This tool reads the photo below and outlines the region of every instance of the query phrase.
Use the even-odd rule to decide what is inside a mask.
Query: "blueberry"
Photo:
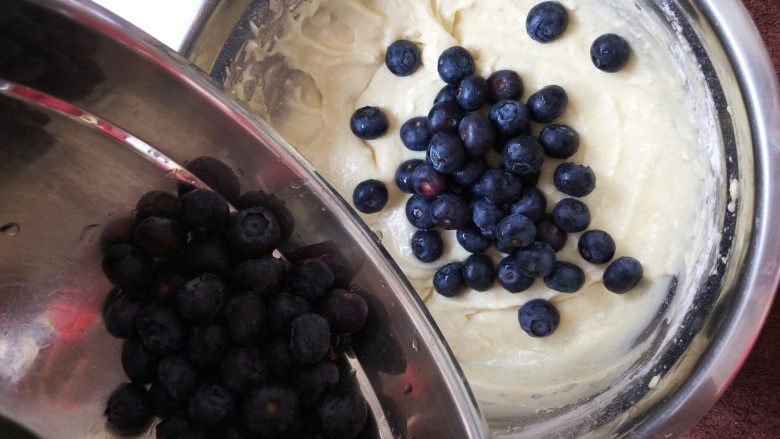
[[[293,363],[289,348],[289,337],[283,338],[274,338],[267,342],[263,347],[263,351],[267,354],[268,366],[268,370],[271,377],[281,380],[286,380],[290,378],[293,367]]]
[[[337,366],[332,362],[328,360],[322,360],[312,365],[303,367],[295,372],[292,384],[297,392],[300,403],[304,406],[313,406],[325,392],[335,387],[339,380],[339,371]]]
[[[259,348],[255,346],[238,346],[229,351],[220,364],[219,369],[221,378],[226,387],[237,395],[242,395],[249,391],[252,387],[262,384],[267,378],[269,374],[267,357],[265,353]]]
[[[104,324],[109,334],[117,338],[128,339],[136,334],[135,320],[138,313],[145,305],[145,302],[139,297],[135,295],[126,293],[120,290],[114,290],[109,296],[106,301],[103,318]]]
[[[245,192],[239,199],[236,207],[241,210],[253,207],[262,207],[270,211],[276,219],[279,225],[282,239],[288,238],[293,232],[295,225],[295,219],[283,201],[279,199],[273,194],[269,194],[261,190]]]
[[[435,98],[433,103],[436,104],[440,102],[450,102],[457,103],[457,97],[458,89],[457,85],[446,84],[438,93]]]
[[[139,384],[146,384],[150,383],[156,379],[159,356],[153,353],[144,347],[143,343],[139,338],[134,338],[127,341],[122,348],[121,359],[123,369],[127,377],[132,381]]]
[[[508,255],[501,260],[496,267],[496,277],[499,284],[506,290],[511,293],[518,293],[526,290],[533,284],[535,279],[522,274],[519,269],[517,260],[514,255]]]
[[[267,331],[268,319],[266,308],[261,298],[250,292],[246,292],[231,297],[226,301],[224,314],[231,337],[237,344],[244,345],[251,345],[260,342]]]
[[[489,119],[485,116],[479,113],[472,113],[465,116],[461,121],[458,129],[458,133],[468,155],[475,157],[481,156],[487,153],[492,147],[496,137],[495,128]]]
[[[217,275],[210,273],[205,273],[189,281],[175,293],[175,299],[177,308],[182,317],[198,323],[204,323],[215,318],[220,312],[226,297],[226,286]]]
[[[290,284],[292,292],[308,300],[313,301],[318,300],[334,287],[336,279],[334,273],[326,263],[318,259],[310,258],[296,262],[293,266],[290,272]]]
[[[604,34],[595,39],[590,50],[590,56],[593,63],[598,69],[607,72],[616,72],[622,69],[627,63],[630,56],[631,50],[629,45],[625,39],[615,34]]]
[[[189,400],[188,407],[188,414],[193,421],[204,428],[211,430],[221,429],[229,423],[235,411],[235,402],[232,393],[222,383],[206,383],[199,387]]]
[[[360,295],[354,292],[342,289],[334,289],[319,301],[318,306],[319,313],[328,320],[329,326],[332,332],[338,334],[353,334],[359,332],[363,327],[367,321],[369,312],[366,300]]]
[[[510,212],[514,214],[520,214],[525,216],[535,223],[544,217],[547,205],[546,197],[542,191],[535,187],[525,187],[520,198],[509,206]]]
[[[466,286],[463,274],[463,264],[459,262],[452,262],[438,269],[434,275],[433,280],[433,285],[436,292],[447,297],[453,297],[459,294],[465,290]]]
[[[567,233],[573,233],[583,231],[589,226],[591,219],[591,214],[586,204],[579,200],[572,198],[564,198],[557,203],[553,209],[552,215],[553,221],[558,228]]]
[[[546,155],[552,158],[562,159],[566,159],[575,154],[578,150],[580,142],[578,133],[572,128],[566,125],[560,124],[551,124],[544,127],[540,133],[538,139],[544,150]]]
[[[180,350],[183,346],[187,335],[186,326],[183,321],[173,309],[164,303],[153,303],[142,308],[136,315],[136,329],[145,347],[154,353],[161,354],[166,354]]]
[[[183,409],[161,420],[162,421],[155,426],[155,435],[157,439],[178,439],[185,436],[183,436],[191,426],[191,422],[187,413]]]
[[[180,206],[179,219],[191,229],[202,232],[217,231],[222,231],[230,218],[230,214],[227,202],[224,197],[217,193],[209,190],[199,189],[195,189],[185,194],[180,197]]]
[[[489,249],[493,242],[492,240],[484,236],[476,225],[472,224],[469,224],[464,227],[458,229],[456,233],[456,239],[465,250],[471,253],[484,253]]]
[[[363,261],[354,259],[348,259],[339,247],[339,244],[333,241],[327,240],[321,242],[300,247],[292,251],[286,250],[285,255],[289,261],[296,263],[304,259],[308,259],[312,258],[317,259],[324,263],[329,267],[335,278],[334,287],[344,288],[348,287],[359,269],[362,267]]]
[[[295,318],[291,324],[289,348],[293,361],[299,364],[312,364],[322,359],[328,351],[330,347],[330,330],[328,322],[325,318],[317,314],[311,313],[307,313]]]
[[[535,223],[537,230],[536,240],[548,243],[556,252],[562,249],[565,244],[567,237],[567,233],[558,227],[553,220],[552,215],[546,213],[544,217]]]
[[[558,190],[570,196],[581,197],[588,195],[595,189],[596,181],[595,173],[589,167],[566,162],[559,165],[554,172],[553,180],[555,185]]]
[[[424,116],[417,116],[408,120],[401,125],[400,132],[400,138],[405,147],[413,151],[426,151],[432,135],[428,127],[428,118]]]
[[[544,150],[537,140],[532,136],[525,135],[512,138],[507,141],[502,152],[502,161],[504,168],[517,174],[524,175],[534,174],[540,171],[544,158]]]
[[[523,187],[521,182],[515,174],[502,169],[490,169],[485,172],[477,185],[475,185],[474,190],[477,194],[497,205],[501,205],[517,201],[521,196]]]
[[[521,273],[529,277],[536,278],[540,278],[550,274],[553,270],[557,261],[555,250],[548,244],[540,241],[536,241],[527,247],[519,249],[516,256],[518,267]]]
[[[568,98],[564,89],[557,85],[547,85],[530,96],[527,101],[528,112],[530,119],[537,122],[544,123],[550,122],[562,114],[566,108],[568,103]]]
[[[482,235],[490,239],[495,239],[495,233],[499,222],[506,216],[506,212],[499,206],[487,200],[477,200],[472,207],[472,220],[479,230]]]
[[[416,193],[428,199],[433,199],[445,192],[447,185],[446,177],[437,171],[429,164],[426,163],[419,166],[413,171],[412,182]]]
[[[520,248],[527,247],[533,243],[536,235],[536,229],[534,223],[529,219],[523,215],[515,214],[510,214],[503,218],[498,224],[496,230],[496,240],[501,243],[511,247]]]
[[[464,281],[469,288],[478,291],[486,291],[492,286],[495,280],[495,268],[490,258],[483,254],[472,254],[463,262],[463,277]]]
[[[282,384],[273,384],[269,383],[251,390],[243,403],[242,414],[244,424],[251,433],[260,437],[275,438],[293,437],[298,423],[299,413],[299,403],[298,398],[294,390]]]
[[[137,248],[130,244],[121,243],[115,245],[108,249],[102,260],[102,270],[110,282],[123,290],[127,292],[144,292],[149,286],[151,282],[153,274],[152,259],[140,252]]]
[[[233,263],[233,253],[225,239],[219,236],[203,234],[197,234],[191,239],[184,248],[182,253],[181,264],[187,266],[190,271],[195,272],[211,272],[227,278],[230,274]]]
[[[516,72],[509,70],[499,70],[492,73],[487,79],[489,88],[489,102],[494,103],[498,101],[507,99],[516,101],[520,99],[524,90],[524,85],[522,80]]]
[[[489,92],[488,82],[483,76],[472,74],[467,76],[460,82],[458,90],[457,99],[458,104],[466,111],[475,111],[479,109],[487,103]]]
[[[445,101],[434,104],[429,112],[427,120],[428,127],[431,133],[435,133],[443,131],[447,131],[457,133],[459,125],[466,113],[457,103]]]
[[[332,391],[325,395],[316,410],[319,430],[326,439],[353,439],[364,429],[368,416],[368,408],[365,400],[357,389],[346,388]]]
[[[434,200],[431,206],[430,214],[434,224],[446,230],[455,230],[465,226],[470,221],[471,211],[468,204],[465,199],[457,195],[451,194],[443,194]]]
[[[155,273],[149,291],[149,295],[153,298],[159,300],[167,300],[173,297],[176,291],[192,278],[190,271],[181,264],[173,261],[159,264],[155,269]]]
[[[267,300],[268,310],[268,317],[270,329],[275,333],[284,336],[289,335],[290,325],[294,319],[303,314],[312,312],[313,308],[310,302],[302,297],[288,293],[280,293]]]
[[[541,43],[547,43],[556,39],[562,35],[567,28],[568,20],[568,14],[566,10],[560,3],[552,1],[546,1],[533,6],[527,15],[526,24],[526,30],[529,36],[534,40]]]
[[[350,128],[354,135],[362,139],[369,140],[373,140],[382,136],[387,130],[389,126],[389,121],[385,115],[378,107],[366,106],[356,110],[351,117],[350,122]]]
[[[608,266],[603,275],[603,282],[605,287],[613,293],[622,294],[633,288],[641,279],[643,275],[643,268],[640,262],[636,259],[631,257],[624,256],[616,259]]]
[[[484,156],[470,157],[460,169],[452,174],[452,180],[458,185],[465,187],[470,187],[477,183],[488,169],[488,165]]]
[[[547,275],[543,279],[546,286],[553,290],[565,293],[572,293],[577,291],[584,285],[585,279],[583,270],[579,267],[570,263],[561,261],[557,261],[553,270]]]
[[[281,231],[278,221],[271,211],[263,207],[253,207],[238,211],[230,217],[225,236],[229,245],[243,258],[256,258],[268,255],[277,247],[281,240]]]
[[[443,51],[438,60],[438,74],[445,83],[453,85],[457,85],[466,77],[474,73],[475,69],[474,59],[468,51],[462,47],[458,46],[453,46]]]
[[[386,206],[388,199],[388,192],[384,183],[378,180],[373,179],[369,179],[360,182],[354,189],[352,199],[354,207],[361,212],[367,214],[376,213],[380,211]]]
[[[154,414],[162,418],[168,418],[184,412],[184,417],[188,421],[187,424],[181,426],[183,430],[189,427],[189,418],[186,412],[186,405],[187,399],[180,400],[176,400],[166,393],[164,386],[158,381],[153,381],[149,387],[148,391]],[[165,433],[174,433],[167,431]],[[180,437],[176,435],[171,437]]]
[[[612,259],[615,253],[616,247],[615,243],[611,236],[606,232],[601,230],[591,230],[582,234],[578,241],[578,250],[581,256],[587,261],[596,264],[600,264],[608,262]]]
[[[397,169],[395,173],[395,181],[396,185],[402,192],[412,194],[414,193],[414,188],[412,180],[413,172],[416,167],[424,163],[424,161],[419,159],[410,159],[403,162]]]
[[[221,195],[232,203],[238,199],[240,192],[240,187],[238,179],[234,171],[223,162],[215,158],[206,156],[201,156],[187,163],[185,168],[197,177],[211,189]],[[194,189],[194,186],[184,183],[180,183],[178,188],[180,196]]]
[[[172,354],[164,357],[159,361],[157,372],[157,382],[162,393],[162,395],[172,403],[180,406],[188,400],[199,384],[201,379],[200,373],[196,367],[181,354]]]
[[[417,259],[423,262],[432,262],[438,259],[443,254],[444,246],[441,236],[436,230],[418,230],[413,235],[410,242],[412,252]]]
[[[528,129],[529,117],[528,106],[515,100],[504,99],[496,102],[491,106],[489,111],[488,116],[495,126],[497,132],[506,137],[516,136],[522,134]]]
[[[148,426],[151,420],[153,415],[151,402],[148,393],[141,385],[134,383],[127,383],[122,385],[112,392],[109,398],[105,413],[107,417],[108,424],[118,432],[125,435],[138,434],[145,430]]]
[[[239,291],[252,291],[261,297],[268,297],[276,294],[284,290],[287,284],[287,269],[282,261],[272,256],[265,256],[260,258],[246,260],[237,265],[233,271],[232,280],[232,284],[235,289]]]
[[[495,241],[495,246],[498,251],[506,255],[510,255],[514,257],[516,254],[519,248],[514,246],[508,241]]]
[[[405,211],[407,219],[411,225],[419,229],[430,229],[436,227],[433,219],[430,214],[430,209],[434,199],[428,199],[418,194],[414,194],[408,199],[405,207]]]
[[[545,337],[551,335],[557,328],[560,321],[560,317],[559,313],[553,304],[546,300],[542,299],[535,299],[525,303],[518,311],[518,319],[522,330],[532,337]]]
[[[187,354],[188,359],[195,365],[204,370],[208,370],[217,368],[230,347],[231,343],[231,338],[227,329],[220,324],[209,324],[209,325],[192,328],[189,339]]]
[[[135,218],[140,221],[149,217],[157,217],[174,218],[178,215],[179,207],[179,200],[176,195],[162,191],[157,190],[144,193],[137,203],[135,211]]]
[[[405,40],[398,40],[388,46],[385,56],[385,63],[390,71],[397,76],[408,76],[412,74],[419,68],[421,61],[421,54],[417,45],[411,41]]]
[[[465,162],[466,156],[466,152],[463,144],[459,137],[452,133],[448,132],[439,132],[434,134],[429,145],[427,157],[435,170],[444,174],[452,174],[461,168]]]

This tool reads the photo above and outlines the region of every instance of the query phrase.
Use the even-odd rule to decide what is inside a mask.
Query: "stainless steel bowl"
[[[110,225],[130,215],[140,194],[153,189],[175,189],[177,181],[191,178],[181,164],[202,154],[217,157],[238,172],[242,187],[276,193],[298,219],[294,242],[305,244],[334,241],[347,260],[361,262],[353,283],[366,293],[370,308],[370,328],[352,342],[360,366],[357,376],[380,425],[375,437],[485,437],[485,425],[454,359],[419,299],[372,234],[320,175],[281,139],[186,60],[107,11],[87,1],[72,0],[0,2],[0,33],[4,47],[0,61],[0,342],[0,437],[84,438],[109,436],[102,413],[109,393],[124,380],[119,355],[121,342],[104,331],[100,308],[111,286],[101,271],[101,243]]]
[[[773,226],[778,218],[778,182],[774,177],[780,165],[780,97],[776,76],[760,38],[744,6],[736,0],[637,0],[635,6],[667,26],[669,41],[691,49],[687,55],[693,58],[699,71],[690,80],[703,78],[705,93],[700,96],[714,109],[711,122],[717,127],[722,167],[715,209],[722,239],[718,249],[701,257],[706,273],[701,282],[689,289],[672,284],[667,301],[676,305],[661,308],[647,335],[654,341],[639,361],[609,388],[566,406],[528,419],[491,418],[487,419],[496,436],[610,436],[663,437],[679,435],[688,430],[721,395],[743,362],[761,328],[778,285],[780,245],[780,234]],[[249,21],[261,26],[268,7],[268,0],[221,1],[211,6],[182,48],[187,57],[221,83],[226,70],[250,35]],[[680,297],[692,298],[681,306]]]

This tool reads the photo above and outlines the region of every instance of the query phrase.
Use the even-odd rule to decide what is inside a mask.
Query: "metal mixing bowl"
[[[525,418],[487,418],[495,436],[618,436],[657,437],[679,435],[688,430],[720,396],[739,369],[758,334],[769,309],[778,284],[780,234],[774,226],[778,218],[778,182],[774,177],[780,164],[780,101],[777,80],[762,42],[744,6],[737,0],[637,0],[634,5],[650,19],[658,20],[667,27],[669,43],[688,48],[682,56],[691,58],[694,72],[682,70],[704,90],[696,96],[701,104],[712,109],[711,117],[703,122],[716,127],[722,165],[714,208],[721,240],[711,253],[700,255],[699,262],[704,274],[693,286],[671,284],[668,298],[644,336],[653,341],[637,363],[609,388],[563,407]],[[210,2],[181,48],[187,57],[222,83],[225,79],[225,72],[250,36],[250,20],[257,26],[267,25],[268,0]]]
[[[349,207],[298,154],[204,74],[188,65],[186,60],[112,14],[87,1],[69,0],[0,2],[0,154],[0,438],[30,437],[59,438],[114,437],[106,428],[103,412],[109,393],[124,380],[120,359],[121,341],[108,335],[101,320],[101,306],[112,287],[100,269],[105,233],[132,213],[140,194],[157,189],[175,191],[177,181],[191,179],[181,164],[203,155],[216,157],[237,171],[244,190],[261,189],[278,195],[298,219],[293,243],[312,244],[332,240],[348,261],[362,261],[353,282],[367,297],[371,318],[367,329],[351,343],[359,363],[355,374],[375,415],[378,437],[485,437],[485,426],[455,361],[419,299],[375,238]]]

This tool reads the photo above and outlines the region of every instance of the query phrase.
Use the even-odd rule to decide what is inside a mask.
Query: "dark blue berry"
[[[546,213],[543,218],[535,222],[537,233],[536,240],[548,243],[556,252],[562,249],[565,244],[567,237],[567,233],[558,227],[553,220],[552,215]]]
[[[479,109],[487,103],[489,92],[488,84],[486,79],[479,75],[473,74],[464,78],[460,83],[457,96],[457,101],[460,106],[467,111],[475,111]]]
[[[279,224],[281,232],[282,239],[285,239],[291,235],[295,226],[295,219],[282,200],[278,199],[275,195],[267,193],[261,190],[247,191],[239,198],[236,207],[241,210],[253,207],[262,207],[271,212]]]
[[[562,35],[567,28],[568,20],[568,14],[566,10],[560,3],[552,1],[545,1],[534,6],[529,12],[526,21],[526,29],[529,36],[534,40],[541,43],[547,43],[556,39]]]
[[[270,329],[275,333],[285,336],[289,334],[290,326],[294,319],[303,314],[313,312],[313,307],[309,301],[300,296],[289,293],[280,293],[267,300],[268,314],[268,321]]]
[[[156,268],[152,283],[149,290],[149,295],[153,298],[159,300],[167,300],[173,297],[174,293],[192,278],[190,271],[182,264],[172,261],[159,264]]]
[[[268,383],[250,390],[243,404],[242,411],[242,418],[247,429],[253,434],[261,437],[276,438],[291,437],[295,435],[300,411],[298,397],[294,390],[282,384],[274,384]]]
[[[168,192],[156,190],[145,193],[136,204],[135,217],[139,222],[148,217],[160,217],[173,218],[177,217],[179,210],[179,200],[177,196]]]
[[[490,258],[483,254],[472,254],[463,262],[463,277],[464,281],[469,288],[478,291],[486,291],[492,286],[495,280],[495,268]]]
[[[481,196],[497,205],[501,205],[513,202],[519,199],[522,193],[522,183],[516,175],[503,169],[490,169],[483,174],[483,176],[474,188],[475,193]]]
[[[293,366],[292,357],[289,350],[289,337],[283,338],[274,338],[265,344],[262,349],[267,355],[268,365],[268,369],[271,377],[282,380],[286,380],[290,378]]]
[[[566,125],[560,124],[550,124],[543,128],[538,137],[539,142],[542,146],[546,155],[552,158],[565,159],[569,158],[577,152],[579,147],[580,141],[578,133],[572,128]]]
[[[610,235],[606,232],[601,230],[591,230],[582,234],[578,241],[578,250],[581,256],[587,261],[596,264],[600,264],[608,262],[613,258],[616,250],[616,246],[614,241]]]
[[[190,399],[188,405],[188,413],[191,419],[197,424],[209,430],[215,430],[227,426],[235,410],[235,402],[232,393],[222,383],[206,383],[199,387]]]
[[[430,214],[430,209],[434,199],[428,199],[418,194],[414,194],[408,199],[405,207],[405,211],[407,219],[411,225],[419,229],[430,229],[435,227],[435,224]]]
[[[222,196],[227,200],[232,203],[236,202],[240,194],[240,187],[237,175],[230,167],[223,162],[213,157],[203,156],[186,163],[186,169],[196,176],[211,189]],[[195,189],[195,187],[186,183],[179,182],[178,191],[180,196],[190,191]]]
[[[281,240],[281,230],[277,220],[270,210],[262,207],[253,207],[238,211],[230,217],[225,236],[228,243],[236,252],[244,258],[255,258],[269,255],[277,246]]]
[[[531,245],[534,241],[536,234],[536,229],[534,223],[529,219],[523,215],[515,214],[510,214],[503,218],[498,224],[496,231],[496,239],[497,241],[510,247],[521,248]]]
[[[133,383],[126,383],[113,391],[109,398],[105,413],[107,417],[108,423],[114,430],[124,435],[130,435],[137,434],[143,431],[148,427],[153,415],[152,404],[146,389],[139,384]]]
[[[380,137],[387,131],[389,124],[387,117],[378,107],[366,106],[356,110],[351,117],[350,122],[351,131],[359,138],[367,140],[372,140]]]
[[[438,172],[430,164],[424,163],[416,168],[413,173],[412,180],[415,192],[425,198],[432,199],[444,193],[447,188],[447,181],[445,175]]]
[[[368,214],[379,212],[386,206],[388,199],[388,192],[384,182],[373,179],[361,181],[354,189],[352,200],[356,209],[363,213]]]
[[[591,215],[589,209],[585,203],[577,199],[571,198],[564,198],[557,203],[553,209],[552,216],[553,221],[558,228],[567,233],[573,233],[583,231],[589,226],[591,219]]]
[[[588,195],[595,189],[596,179],[594,172],[589,167],[572,163],[563,163],[558,166],[554,172],[553,180],[555,185],[558,190],[570,196],[581,197]]]
[[[484,253],[489,249],[493,242],[493,241],[482,234],[477,226],[473,224],[470,224],[457,230],[456,235],[456,239],[465,250],[471,253]]]
[[[457,85],[466,77],[474,73],[475,69],[474,59],[468,51],[462,47],[458,46],[453,46],[443,51],[438,60],[438,74],[445,83],[453,85]]]
[[[389,70],[396,76],[407,76],[412,74],[419,68],[421,61],[421,55],[418,46],[413,42],[406,40],[399,40],[392,43],[387,49],[385,56],[385,62]]]
[[[221,310],[226,296],[226,286],[217,275],[210,273],[205,273],[189,281],[175,293],[175,299],[177,308],[182,317],[198,323],[204,323],[211,320],[217,316]]]
[[[547,201],[543,192],[539,189],[535,187],[526,187],[523,191],[520,199],[511,204],[509,207],[510,212],[514,214],[520,214],[525,216],[535,223],[544,217],[547,205]]]
[[[468,155],[476,157],[486,154],[492,147],[496,137],[495,128],[489,119],[485,116],[479,113],[470,113],[461,120],[458,131],[459,136],[462,141]]]
[[[343,289],[334,289],[318,302],[317,307],[320,314],[328,320],[329,326],[332,332],[336,334],[353,334],[359,332],[365,324],[368,318],[368,306],[366,301],[361,295],[354,292]]]
[[[542,123],[546,123],[550,122],[562,114],[566,108],[568,103],[568,98],[564,89],[557,85],[550,85],[544,87],[533,94],[529,97],[526,103],[530,119]]]
[[[268,319],[265,305],[261,298],[250,292],[245,292],[232,297],[225,303],[225,317],[230,335],[237,344],[244,345],[250,345],[258,343],[267,331]]]
[[[462,167],[466,159],[466,152],[460,138],[451,132],[439,132],[434,134],[429,145],[427,157],[430,163],[436,171],[445,174],[452,174]]]
[[[522,330],[532,337],[545,337],[551,335],[557,328],[560,321],[560,317],[559,313],[553,304],[546,300],[542,299],[535,299],[525,303],[518,311],[518,319]]]
[[[183,321],[175,310],[163,303],[153,303],[139,310],[135,317],[137,331],[146,348],[154,353],[161,354],[166,354],[180,350],[184,345],[187,335],[187,328]]]
[[[506,212],[499,206],[487,200],[477,200],[472,207],[472,220],[479,230],[482,235],[490,239],[495,239],[495,233],[499,222],[506,216]]]
[[[436,225],[446,230],[456,230],[468,224],[471,218],[471,211],[468,204],[465,199],[457,195],[451,194],[443,194],[434,200],[431,206],[431,217]]]
[[[473,157],[468,158],[462,167],[457,171],[452,174],[452,180],[458,185],[462,187],[471,187],[480,180],[482,176],[488,169],[488,165],[484,156]]]
[[[534,278],[541,278],[551,273],[555,266],[557,259],[554,249],[548,244],[540,241],[536,241],[527,247],[519,249],[516,254],[517,261],[520,272],[527,276]]]
[[[323,360],[312,365],[304,367],[296,371],[291,384],[293,385],[298,395],[300,403],[305,406],[313,406],[325,392],[335,387],[339,381],[339,371],[337,366],[332,362],[328,360]]]
[[[539,172],[544,159],[544,150],[537,140],[532,136],[520,136],[509,139],[506,143],[502,152],[502,162],[505,169],[520,175],[530,175]]]
[[[434,275],[433,280],[433,285],[436,292],[447,297],[453,297],[459,294],[465,290],[466,286],[463,274],[463,264],[459,262],[452,262],[438,269]]]
[[[291,269],[289,275],[292,292],[312,302],[318,300],[334,287],[336,279],[335,275],[329,266],[320,259],[308,258],[295,263]]]
[[[428,118],[424,116],[418,116],[410,119],[403,123],[400,129],[400,138],[405,147],[413,151],[426,151],[432,135],[428,127]]]
[[[543,278],[545,284],[548,288],[565,293],[572,293],[578,291],[584,285],[585,279],[583,270],[579,267],[570,263],[561,261],[557,261],[553,270]]]
[[[237,265],[233,271],[232,279],[234,288],[238,291],[252,291],[261,297],[266,297],[274,295],[283,290],[287,284],[287,269],[282,261],[272,256],[266,256],[259,258],[246,260]]]
[[[241,395],[247,392],[253,387],[261,384],[269,376],[268,363],[266,355],[262,350],[255,346],[238,346],[230,350],[220,364],[220,376],[225,386],[237,395]]]
[[[457,97],[458,89],[457,85],[446,84],[438,93],[435,98],[433,103],[436,104],[442,102],[450,102],[457,103]]]
[[[496,267],[496,277],[499,284],[506,290],[511,293],[518,293],[526,290],[533,284],[535,279],[522,274],[519,269],[517,260],[514,255],[508,255],[501,260]]]
[[[497,250],[506,255],[510,255],[515,256],[517,252],[518,247],[513,246],[510,242],[504,241],[495,241],[495,246]]]
[[[316,410],[318,429],[326,439],[353,439],[357,437],[365,426],[368,416],[368,408],[365,400],[358,390],[353,388],[345,388],[331,391],[324,395]]]
[[[136,324],[136,317],[141,309],[144,308],[146,302],[136,295],[124,292],[120,290],[114,290],[109,296],[106,301],[103,318],[106,329],[113,337],[124,339],[129,339],[137,333]]]
[[[186,411],[181,409],[180,411],[165,417],[155,427],[155,434],[157,439],[174,439],[184,437],[191,425],[192,424]],[[153,391],[150,389],[150,397]]]
[[[494,103],[500,100],[508,99],[511,100],[520,100],[524,90],[524,85],[522,80],[516,72],[509,70],[500,70],[491,74],[487,79],[489,88],[489,102]]]
[[[108,249],[102,260],[102,270],[111,283],[127,292],[143,292],[148,288],[152,280],[153,272],[152,259],[141,252],[131,244],[123,243],[115,245]]]
[[[322,359],[328,351],[330,347],[330,328],[327,320],[318,314],[312,313],[307,313],[296,318],[291,324],[289,348],[293,361],[299,364],[312,364]]]
[[[432,134],[443,131],[448,131],[453,133],[457,133],[460,122],[466,114],[464,110],[455,102],[444,101],[434,104],[429,112],[427,120],[428,128]]]
[[[187,401],[195,390],[201,379],[200,373],[196,367],[181,354],[172,354],[164,357],[160,360],[157,371],[157,382],[163,395],[171,404],[180,406]]]
[[[227,202],[224,197],[217,193],[209,190],[199,189],[195,189],[185,194],[180,197],[180,208],[179,219],[191,229],[202,232],[217,231],[222,231],[230,218],[230,214]]]
[[[641,279],[643,275],[643,268],[640,262],[636,259],[631,257],[624,256],[616,259],[608,266],[603,275],[603,282],[605,287],[613,293],[622,294],[633,288]]]
[[[191,331],[187,351],[187,356],[192,363],[203,370],[208,370],[217,368],[230,347],[232,342],[227,328],[220,324],[210,324],[205,326],[193,327]]]
[[[496,102],[491,106],[488,116],[495,126],[497,132],[505,137],[510,137],[522,134],[528,129],[529,117],[528,106],[515,100],[505,99]]]
[[[591,59],[594,65],[600,70],[607,72],[616,72],[622,69],[627,63],[630,56],[631,50],[629,45],[625,39],[615,34],[604,34],[595,39],[591,47],[590,52]]]
[[[229,245],[225,239],[218,235],[202,234],[194,236],[183,249],[182,256],[180,263],[194,273],[203,272],[211,272],[221,276],[227,278],[231,275],[231,271],[234,261],[234,255]]]
[[[157,368],[160,358],[158,355],[153,353],[146,348],[141,340],[136,337],[127,341],[122,349],[121,358],[122,366],[125,373],[128,378],[135,383],[144,384],[150,383],[156,379],[157,372]]]
[[[444,246],[441,236],[436,230],[418,230],[413,235],[410,242],[412,252],[421,262],[432,262],[438,259],[443,254]]]

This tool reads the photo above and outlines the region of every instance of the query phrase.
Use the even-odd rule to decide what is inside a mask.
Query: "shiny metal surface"
[[[102,235],[109,225],[130,215],[140,194],[153,189],[175,190],[176,179],[187,178],[184,172],[167,172],[200,155],[212,155],[237,170],[243,190],[262,189],[281,197],[299,221],[293,244],[333,241],[349,261],[363,261],[353,283],[367,296],[372,317],[364,333],[353,340],[352,347],[365,375],[357,378],[370,381],[394,437],[486,438],[486,428],[463,377],[421,302],[372,234],[311,166],[252,114],[174,52],[133,28],[125,21],[85,0],[0,2],[0,19],[7,34],[25,40],[24,50],[0,61],[0,284],[0,437],[21,437],[15,426],[21,426],[41,438],[111,438],[102,415],[109,392],[124,380],[119,357],[121,342],[104,331],[100,310],[110,286],[100,269]]]
[[[780,171],[780,93],[776,76],[757,31],[742,3],[736,0],[638,0],[637,9],[652,13],[668,26],[670,39],[688,46],[700,69],[708,94],[706,98],[714,110],[713,120],[721,140],[722,184],[715,207],[723,238],[718,250],[701,258],[709,261],[705,278],[697,288],[678,292],[676,283],[670,286],[669,301],[685,294],[692,299],[685,309],[662,308],[651,331],[656,342],[630,373],[623,377],[608,391],[531,420],[487,419],[496,436],[519,437],[553,436],[558,437],[676,437],[687,431],[720,397],[741,366],[760,331],[776,292],[780,275],[780,233],[774,225],[780,221],[780,183],[775,177]],[[193,41],[186,56],[220,82],[224,81],[224,72],[249,36],[248,21],[258,23],[267,9],[267,0],[235,0],[215,9]]]

